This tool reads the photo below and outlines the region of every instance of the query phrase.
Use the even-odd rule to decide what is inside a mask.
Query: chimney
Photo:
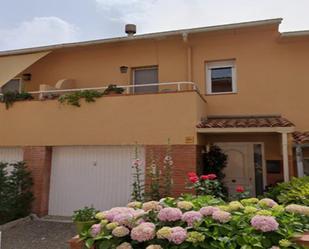
[[[136,35],[136,25],[134,24],[126,24],[125,28],[125,32],[128,36],[129,37],[133,37],[134,35],[135,33]]]

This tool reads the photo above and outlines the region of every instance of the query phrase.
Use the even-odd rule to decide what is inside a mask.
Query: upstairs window
[[[134,69],[133,74],[133,84],[138,87],[134,87],[134,93],[154,93],[158,92],[159,88],[158,85],[150,85],[153,84],[157,84],[158,82],[158,67],[154,66],[155,67],[136,68]],[[137,86],[139,85],[145,85],[143,86]]]
[[[206,65],[206,85],[207,93],[210,94],[237,93],[236,82],[236,71],[235,60],[227,60],[229,61],[224,61],[208,62]]]

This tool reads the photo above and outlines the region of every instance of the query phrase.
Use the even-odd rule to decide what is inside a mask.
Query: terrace
[[[0,116],[2,121],[0,125],[0,133],[2,145],[8,146],[25,145],[35,146],[46,145],[57,145],[118,144],[131,144],[133,140],[143,144],[165,144],[168,137],[176,144],[181,144],[187,141],[196,142],[196,124],[205,115],[206,107],[206,101],[200,94],[195,84],[191,82],[173,82],[164,83],[116,86],[123,89],[122,93],[109,93],[95,99],[95,103],[86,103],[84,99],[80,100],[81,108],[60,103],[58,99],[67,94],[89,91],[104,93],[108,87],[103,87],[76,89],[64,89],[42,90],[29,92],[34,98],[28,101],[17,101],[7,110],[4,104],[0,106]],[[145,92],[136,90],[143,88]],[[152,91],[146,91],[152,86]]]

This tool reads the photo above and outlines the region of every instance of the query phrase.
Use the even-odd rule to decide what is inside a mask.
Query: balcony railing
[[[193,82],[166,82],[164,83],[141,84],[135,85],[118,85],[114,84],[119,88],[123,88],[124,90],[123,94],[135,94],[136,90],[136,89],[143,88],[147,89],[149,87],[158,87],[158,91],[152,91],[149,93],[168,92],[177,92],[189,90],[194,90],[198,92],[199,92],[197,85]],[[77,92],[89,90],[94,90],[98,91],[103,92],[109,87],[107,86],[103,86],[105,87],[95,87],[85,88],[63,89],[59,89],[45,90],[33,91],[27,92],[31,94],[31,95],[38,96],[39,99],[43,99],[46,97],[44,96],[53,95],[59,95],[72,92]],[[0,97],[4,94],[0,93]]]

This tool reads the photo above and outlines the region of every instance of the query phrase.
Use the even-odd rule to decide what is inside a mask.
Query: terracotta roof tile
[[[197,126],[197,128],[252,128],[273,127],[293,127],[294,125],[293,123],[286,119],[280,116],[209,116],[204,120],[200,122]]]
[[[309,132],[295,132],[293,133],[294,141],[295,143],[300,144],[304,144],[309,143]]]

